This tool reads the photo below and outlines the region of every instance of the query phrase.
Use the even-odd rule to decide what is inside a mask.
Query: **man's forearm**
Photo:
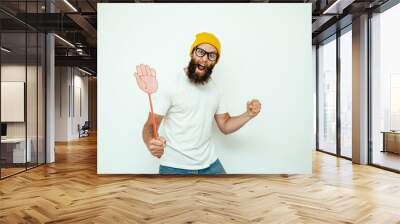
[[[152,138],[153,139],[155,135],[153,125],[153,121],[152,123],[150,112],[149,115],[148,119],[144,125],[142,132],[143,141],[144,141],[147,146]],[[157,130],[155,131],[158,131],[158,129],[163,118],[163,116],[155,114],[155,118]]]
[[[146,123],[143,128],[142,135],[144,143],[147,145],[154,136],[152,124],[150,124]]]
[[[242,114],[237,116],[227,117],[222,130],[224,134],[229,134],[234,132],[238,130],[239,129],[251,119],[252,118],[248,116],[246,112]]]

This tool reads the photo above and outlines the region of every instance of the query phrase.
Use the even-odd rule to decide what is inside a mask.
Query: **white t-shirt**
[[[166,143],[165,151],[160,161],[161,165],[177,168],[186,169],[192,169],[196,170],[206,168],[216,161],[217,157],[214,144],[211,137],[214,115],[226,113],[226,106],[222,99],[221,93],[211,78],[205,85],[198,85],[191,83],[188,77],[184,73],[180,73],[176,78],[172,79],[170,83],[164,86],[160,86],[160,90],[154,95],[153,107],[154,113],[164,116],[163,121]]]

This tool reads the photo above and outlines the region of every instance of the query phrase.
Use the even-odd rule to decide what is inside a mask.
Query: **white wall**
[[[68,122],[67,124],[69,114],[68,113],[68,109],[69,105],[68,100],[69,100],[68,91],[69,80],[68,71],[68,67],[55,67],[55,141],[68,141]]]
[[[55,116],[56,124],[55,131],[55,141],[67,141],[79,138],[78,127],[77,129],[78,124],[83,125],[88,119],[88,78],[81,72],[75,68],[69,67],[56,67],[55,94]],[[80,114],[77,105],[82,105],[82,111]],[[79,94],[82,96],[79,98]]]
[[[78,130],[77,128],[78,124],[83,125],[85,121],[88,121],[88,77],[86,76],[81,76],[84,74],[75,68],[74,82],[73,84],[74,86],[74,93],[75,95],[73,96],[74,100],[73,116],[71,121],[72,123],[72,127],[71,134],[74,138],[78,138],[79,136]],[[80,112],[79,107],[81,107],[81,111]]]
[[[262,113],[236,133],[224,136],[214,127],[213,139],[216,143],[218,154],[228,173],[311,173],[311,151],[313,147],[313,84],[311,38],[311,4],[98,4],[98,160],[98,173],[157,173],[159,162],[149,153],[142,140],[141,131],[149,111],[146,95],[139,90],[133,76],[136,64],[143,63],[151,64],[158,72],[158,79],[161,87],[171,76],[181,73],[183,68],[189,61],[189,48],[194,40],[196,33],[207,31],[215,33],[222,43],[221,59],[214,69],[213,78],[228,97],[231,116],[244,112],[247,99],[258,98],[263,104]],[[202,16],[195,16],[197,12]]]

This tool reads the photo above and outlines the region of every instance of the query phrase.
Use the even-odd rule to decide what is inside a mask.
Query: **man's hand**
[[[261,104],[258,99],[254,99],[252,100],[247,102],[247,109],[246,113],[248,117],[252,118],[256,116],[257,116],[261,109]]]
[[[166,144],[166,140],[162,137],[157,138],[159,139],[152,138],[149,142],[147,146],[151,154],[156,157],[159,158],[163,155],[165,146]]]

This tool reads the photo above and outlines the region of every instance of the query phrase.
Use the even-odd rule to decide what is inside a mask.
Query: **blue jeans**
[[[218,158],[214,163],[213,163],[207,168],[202,169],[198,170],[193,170],[176,168],[160,165],[159,170],[159,174],[226,174],[226,173],[222,165],[219,160]]]

